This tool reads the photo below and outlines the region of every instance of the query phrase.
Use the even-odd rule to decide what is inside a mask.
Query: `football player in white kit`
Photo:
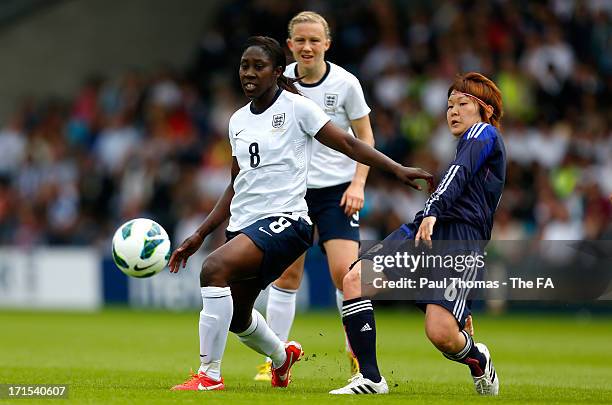
[[[276,40],[266,37],[251,37],[247,42],[240,61],[239,76],[244,93],[252,101],[234,113],[229,122],[229,134],[233,158],[230,183],[213,210],[196,231],[173,252],[169,263],[170,271],[175,274],[201,246],[204,238],[229,217],[229,225],[226,232],[227,242],[209,255],[203,263],[200,278],[203,306],[199,320],[200,366],[198,371],[172,390],[220,390],[225,388],[221,372],[221,362],[229,330],[233,331],[248,347],[272,359],[272,387],[286,387],[290,380],[290,368],[303,354],[300,343],[281,341],[268,326],[262,316],[252,307],[258,294],[311,246],[313,229],[308,214],[305,200],[309,150],[313,138],[363,163],[395,174],[399,180],[420,190],[414,179],[426,179],[431,186],[434,177],[421,169],[404,167],[332,124],[328,116],[312,101],[298,94],[291,80],[283,75],[286,65],[285,54]]]
[[[352,263],[357,261],[360,237],[359,230],[359,210],[364,206],[364,187],[370,167],[355,162],[344,154],[319,143],[313,143],[307,181],[308,190],[306,196],[310,216],[318,232],[318,244],[327,256],[331,278],[336,288],[336,304],[341,314],[343,298],[342,281]],[[289,23],[287,44],[296,61],[286,67],[285,76],[299,80],[295,83],[300,93],[312,100],[324,110],[333,124],[373,147],[374,139],[369,118],[370,109],[366,102],[359,80],[355,76],[339,66],[325,60],[325,52],[330,48],[331,38],[328,22],[320,14],[310,11],[303,11],[294,16]],[[287,340],[295,316],[296,294],[303,278],[305,253],[285,271],[281,277],[272,284],[269,290],[266,314],[267,323],[282,341]],[[258,381],[269,381],[271,377],[269,358],[260,366],[254,379]],[[346,343],[346,351],[350,361],[352,376],[359,372],[358,363]]]

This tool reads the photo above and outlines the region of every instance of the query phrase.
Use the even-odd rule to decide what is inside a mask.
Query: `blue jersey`
[[[449,166],[437,188],[427,201],[423,210],[418,213],[415,218],[415,223],[420,223],[424,217],[431,216],[437,217],[437,222],[460,222],[467,223],[479,230],[483,240],[490,240],[494,214],[501,198],[506,176],[506,155],[503,140],[496,127],[486,123],[479,122],[470,127],[461,137],[458,143],[455,158]]]

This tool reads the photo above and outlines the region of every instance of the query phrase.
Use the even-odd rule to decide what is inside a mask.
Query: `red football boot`
[[[193,374],[183,383],[175,386],[170,389],[173,390],[192,390],[196,391],[221,390],[225,389],[223,378],[219,380],[215,380],[209,377],[203,372],[196,373],[198,374]]]
[[[296,342],[292,341],[285,344],[286,359],[283,365],[278,368],[272,368],[271,371],[272,376],[271,383],[272,387],[287,387],[290,381],[290,370],[294,363],[300,360],[304,353],[300,344]]]

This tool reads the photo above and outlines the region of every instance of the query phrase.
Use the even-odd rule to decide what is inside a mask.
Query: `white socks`
[[[336,297],[336,304],[340,315],[342,318],[342,310],[344,298],[343,292],[338,289],[337,288],[335,293]]]
[[[272,361],[274,369],[282,366],[286,359],[285,345],[276,335],[266,323],[265,319],[257,310],[253,309],[252,314],[252,320],[250,326],[244,331],[237,334],[238,338],[247,346],[259,353],[268,356]]]
[[[344,298],[343,292],[337,289],[336,290],[336,302],[338,310],[340,314],[340,318],[342,319],[342,309]],[[345,337],[345,348],[346,352],[351,353],[350,344],[346,335],[346,333],[344,333]]]
[[[296,302],[296,290],[281,289],[272,284],[269,291],[266,314],[267,323],[271,329],[281,341],[286,342],[295,316]]]
[[[201,365],[198,372],[205,372],[211,379],[220,380],[221,376],[221,362],[225,348],[230,324],[233,314],[233,303],[230,287],[202,287],[201,292],[203,303],[203,308],[200,313],[199,326],[200,354],[200,359]]]
[[[295,317],[296,301],[296,290],[281,289],[272,284],[269,290],[266,315],[267,324],[280,340],[284,342],[288,340],[289,333]],[[344,296],[342,291],[336,289],[336,304],[341,317]],[[345,350],[350,353],[350,347],[348,341],[345,335]]]
[[[206,373],[211,379],[220,380],[221,376],[221,363],[233,314],[233,302],[230,287],[202,287],[201,291],[203,303],[203,308],[200,314],[199,324],[200,356],[201,365],[198,371]],[[265,320],[261,314],[253,309],[251,324],[244,332],[237,334],[240,340],[246,345],[259,353],[270,357],[275,368],[282,366],[286,359],[284,344],[267,325]],[[295,298],[292,306],[295,308]]]

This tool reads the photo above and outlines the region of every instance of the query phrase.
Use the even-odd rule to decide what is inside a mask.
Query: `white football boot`
[[[363,377],[362,373],[358,373],[348,380],[349,384],[344,387],[328,392],[335,395],[340,394],[356,395],[367,394],[388,394],[389,390],[386,381],[383,376],[379,383],[375,383],[368,379]]]
[[[478,349],[486,358],[486,365],[483,376],[477,377],[473,377],[473,379],[476,391],[481,395],[492,396],[497,396],[499,392],[499,379],[494,368],[489,351],[486,345],[479,343],[475,344]]]

